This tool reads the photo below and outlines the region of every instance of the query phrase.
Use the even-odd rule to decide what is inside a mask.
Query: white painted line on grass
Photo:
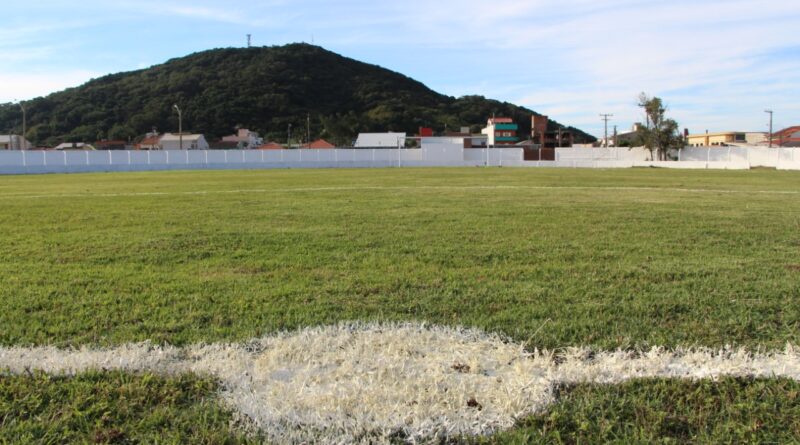
[[[485,435],[513,427],[517,419],[544,410],[553,400],[553,388],[562,383],[592,383],[614,384],[635,378],[649,377],[699,379],[729,376],[800,378],[800,352],[788,345],[784,351],[753,353],[740,349],[654,349],[641,353],[620,351],[592,353],[584,348],[571,348],[557,354],[549,351],[526,352],[522,346],[501,337],[476,330],[409,324],[344,324],[272,335],[243,344],[194,345],[186,348],[133,344],[110,349],[0,348],[0,367],[16,375],[35,370],[67,375],[98,369],[169,374],[190,372],[214,376],[222,381],[222,398],[243,417],[277,443],[386,443],[399,436],[411,442],[436,442],[465,435]]]
[[[1,195],[0,199],[82,198],[146,197],[242,194],[253,194],[307,192],[366,191],[447,190],[561,190],[584,191],[627,191],[695,193],[728,194],[740,194],[744,195],[763,194],[788,195],[800,195],[800,190],[738,190],[662,187],[589,186],[332,186],[330,187],[307,187],[287,188],[184,191],[164,192],[89,193],[19,194],[9,194]]]

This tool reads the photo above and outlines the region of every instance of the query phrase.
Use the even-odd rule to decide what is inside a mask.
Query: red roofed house
[[[323,139],[318,139],[318,140],[311,142],[308,146],[309,149],[332,149],[336,147],[332,144]]]
[[[146,137],[138,144],[134,147],[138,150],[161,150],[160,139],[160,135],[153,133],[148,133]]]
[[[792,126],[774,133],[772,136],[772,146],[789,147],[800,147],[800,126]]]
[[[262,150],[278,150],[285,149],[285,147],[277,143],[273,142],[268,142],[264,144],[257,147],[257,149]]]

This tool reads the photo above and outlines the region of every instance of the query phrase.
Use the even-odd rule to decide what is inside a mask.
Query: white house
[[[487,120],[487,126],[480,132],[487,137],[487,143],[489,146],[502,145],[515,145],[519,140],[517,137],[518,125],[514,123],[511,118],[499,117],[494,117]]]
[[[244,148],[255,148],[263,144],[263,139],[259,137],[259,134],[251,131],[247,129],[238,129],[237,134],[232,135],[223,137],[221,142],[237,143],[241,143]]]
[[[209,145],[203,134],[183,134],[182,137],[178,134],[166,133],[160,139],[160,144],[163,150],[178,150],[182,149],[187,150],[209,150]]]
[[[393,148],[404,147],[407,135],[406,133],[361,133],[359,134],[355,144],[355,148]]]
[[[0,149],[7,150],[21,150],[19,149],[30,150],[32,147],[30,142],[20,135],[0,135]]]

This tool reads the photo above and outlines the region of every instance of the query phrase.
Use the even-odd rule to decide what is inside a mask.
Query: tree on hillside
[[[669,119],[665,117],[666,109],[661,98],[655,97],[649,97],[644,93],[640,93],[638,105],[645,111],[647,123],[644,127],[640,127],[638,131],[638,137],[640,141],[650,152],[652,158],[655,153],[660,161],[664,161],[668,159],[668,154],[670,150],[683,148],[684,144],[683,138],[680,133],[678,123],[673,119]]]

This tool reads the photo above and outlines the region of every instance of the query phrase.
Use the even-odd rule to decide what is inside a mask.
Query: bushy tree
[[[664,161],[668,159],[668,154],[670,150],[683,148],[684,141],[679,129],[677,121],[665,117],[666,109],[661,98],[655,97],[649,97],[644,93],[640,93],[638,105],[645,111],[647,123],[644,127],[640,127],[637,135],[640,143],[646,147],[650,152],[652,156],[657,154],[658,160]]]
[[[114,124],[108,132],[108,139],[113,140],[124,140],[126,141],[133,138],[137,136],[136,131],[132,128],[126,125]]]

